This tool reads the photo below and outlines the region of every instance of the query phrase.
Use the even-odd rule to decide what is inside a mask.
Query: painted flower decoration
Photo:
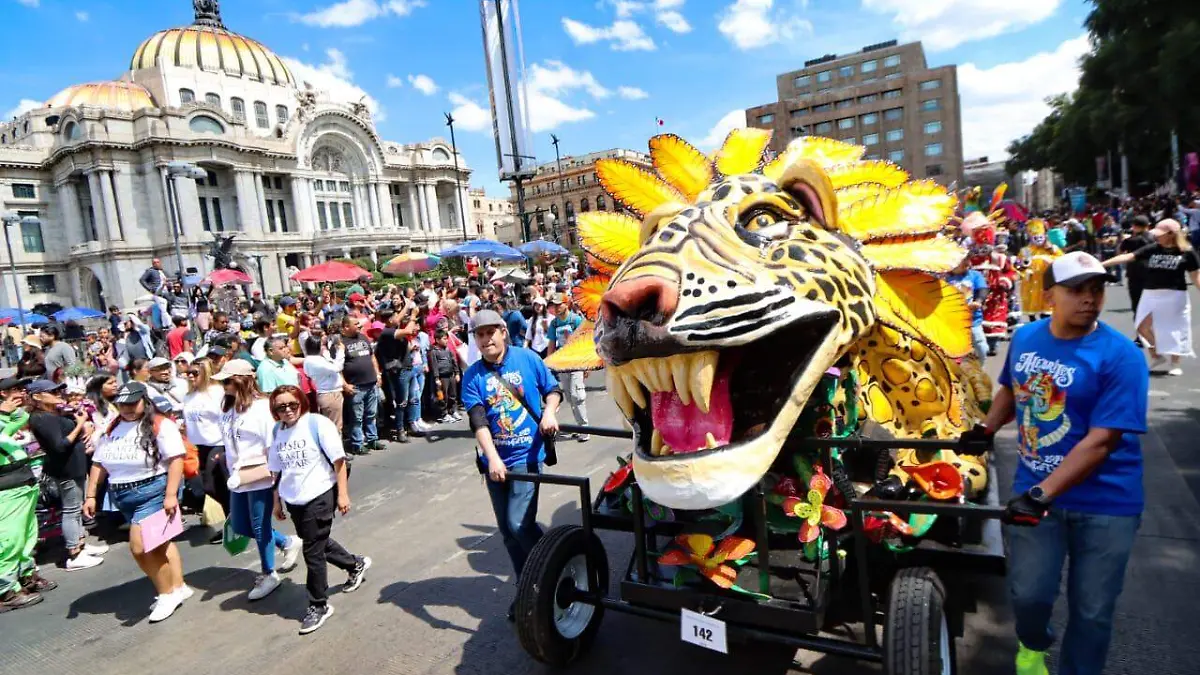
[[[730,563],[737,562],[754,551],[755,544],[752,540],[733,536],[725,538],[716,544],[711,536],[702,534],[684,534],[676,537],[675,542],[680,548],[671,548],[658,558],[658,562],[663,565],[676,566],[694,565],[700,573],[718,586],[725,588],[733,587],[737,577],[737,571]]]
[[[799,535],[800,541],[805,544],[815,541],[819,535],[821,525],[837,530],[846,526],[847,518],[842,510],[825,504],[825,498],[833,482],[819,469],[812,476],[807,494],[803,498],[794,496],[784,500],[782,507],[786,516],[804,519]]]

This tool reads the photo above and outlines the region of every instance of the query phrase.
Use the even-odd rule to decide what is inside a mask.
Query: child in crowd
[[[438,330],[435,334],[435,344],[429,353],[430,377],[433,378],[435,389],[435,398],[440,408],[439,422],[460,422],[462,418],[456,411],[457,387],[460,377],[457,357],[450,345],[450,336],[446,330]]]

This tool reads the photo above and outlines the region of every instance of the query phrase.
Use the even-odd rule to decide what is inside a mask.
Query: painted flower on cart
[[[703,576],[722,588],[730,588],[734,586],[737,576],[737,570],[730,564],[739,561],[749,555],[755,549],[755,543],[749,539],[732,536],[715,543],[712,536],[701,534],[685,534],[677,536],[674,542],[681,548],[673,548],[665,552],[658,560],[659,564],[674,566],[694,565]]]
[[[825,499],[832,485],[831,479],[822,472],[816,471],[809,482],[809,489],[806,495],[788,497],[783,502],[782,507],[786,516],[800,518],[804,520],[799,533],[800,542],[807,543],[815,541],[819,535],[821,525],[837,531],[847,525],[847,518],[842,510],[825,504]]]

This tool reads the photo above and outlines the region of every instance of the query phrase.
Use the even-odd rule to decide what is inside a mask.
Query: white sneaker
[[[288,572],[295,568],[302,552],[303,544],[302,540],[297,536],[290,537],[289,543],[283,550],[284,555],[279,565],[278,570],[282,572]]]
[[[194,589],[185,584],[172,592],[179,597],[181,603],[186,600],[191,598],[194,594]]]
[[[184,601],[184,596],[180,589],[167,594],[158,596],[157,600],[149,617],[149,623],[156,623],[169,618]]]
[[[248,598],[251,601],[256,601],[265,597],[278,588],[281,582],[277,573],[273,572],[268,575],[259,575],[253,588],[249,591]]]
[[[1166,358],[1162,356],[1159,356],[1152,359],[1149,364],[1149,370],[1153,372],[1161,370],[1168,362]]]
[[[101,556],[109,551],[110,549],[109,545],[103,543],[95,544],[88,544],[86,542],[82,548],[82,553],[93,556]]]
[[[65,567],[66,571],[76,571],[91,568],[99,565],[104,562],[103,558],[89,554],[85,552],[81,552],[73,558],[69,558],[66,562]]]
[[[1183,374],[1183,370],[1178,367],[1170,369],[1167,373],[1167,375],[1172,376],[1180,376]]]

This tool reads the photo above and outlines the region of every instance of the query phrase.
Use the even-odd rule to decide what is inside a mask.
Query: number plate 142
[[[689,643],[722,653],[728,653],[725,622],[685,609],[681,609],[681,640]]]

